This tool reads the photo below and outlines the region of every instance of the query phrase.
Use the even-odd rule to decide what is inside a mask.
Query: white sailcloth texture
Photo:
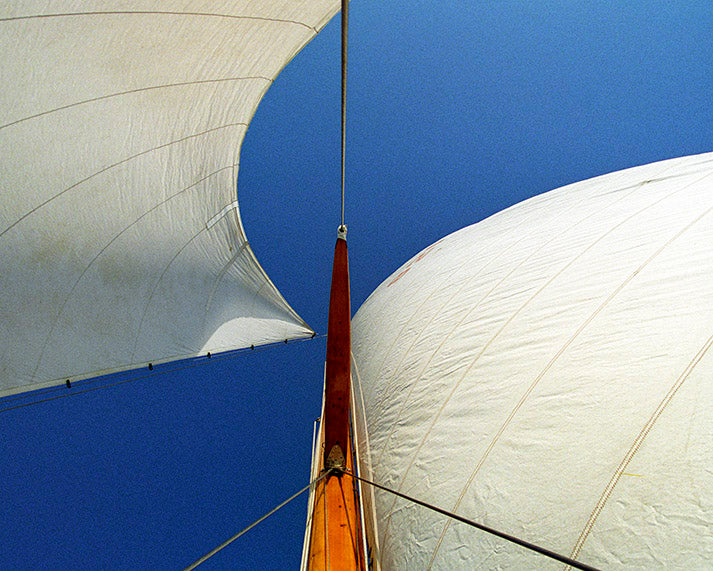
[[[152,362],[303,336],[312,332],[280,295],[256,261],[243,231],[235,199],[240,144],[260,99],[281,69],[326,23],[338,9],[338,0],[190,1],[17,1],[0,5],[0,193],[0,395]]]
[[[665,161],[602,176],[542,194],[440,240],[404,265],[372,294],[353,320],[355,378],[365,404],[369,454],[364,470],[380,483],[544,547],[603,569],[709,569],[713,560],[713,192],[713,153]],[[387,569],[560,569],[562,565],[380,491],[376,493],[382,568]]]

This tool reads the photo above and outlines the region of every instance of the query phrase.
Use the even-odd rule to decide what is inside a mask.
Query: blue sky
[[[528,197],[576,181],[639,164],[712,150],[713,8],[709,2],[543,2],[451,3],[357,0],[351,5],[348,122],[347,204],[354,312],[375,287],[409,258],[439,238]],[[313,421],[320,411],[325,340],[321,339],[256,351],[69,398],[1,413],[0,567],[6,569],[175,569],[186,565],[307,484]],[[259,107],[244,141],[238,189],[242,219],[257,258],[294,308],[320,333],[325,333],[331,257],[339,218],[339,23],[337,17],[281,74]],[[306,506],[305,496],[239,540],[204,566],[208,569],[293,569],[299,565]]]

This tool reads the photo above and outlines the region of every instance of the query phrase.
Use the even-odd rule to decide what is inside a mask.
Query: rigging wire
[[[361,477],[349,471],[343,470],[341,472],[350,476],[355,479],[385,491],[446,516],[468,525],[516,544],[566,564],[572,567],[586,571],[598,571],[596,568],[521,539],[494,529],[438,507],[376,483]]]
[[[340,228],[343,228],[345,223],[344,213],[345,197],[345,173],[346,151],[346,110],[347,88],[347,47],[348,25],[348,0],[342,0],[341,5],[341,223]]]
[[[72,382],[70,392],[63,384],[43,390],[39,392],[34,391],[11,397],[0,399],[0,406],[20,400],[36,397],[40,397],[62,391],[62,394],[0,408],[0,413],[91,392],[120,385],[139,380],[143,380],[161,375],[173,373],[204,365],[208,357],[199,357],[191,360],[179,366],[163,370],[152,370],[151,372],[112,382],[107,377],[99,377]],[[249,352],[263,351],[282,345],[286,342],[277,342],[255,347],[250,347],[211,355],[210,361],[218,361],[236,357]],[[325,338],[326,334],[290,340],[292,343]],[[91,384],[105,382],[105,384],[75,391],[76,387],[85,387]]]
[[[314,486],[333,471],[328,470],[297,492],[255,521],[230,538],[225,541],[215,548],[201,557],[182,571],[190,571],[194,569],[211,557],[226,547],[231,543],[289,503],[295,499],[307,490]]]

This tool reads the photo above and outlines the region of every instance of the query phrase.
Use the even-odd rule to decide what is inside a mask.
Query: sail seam
[[[234,127],[243,127],[247,128],[247,123],[241,122],[237,122],[212,128],[202,132],[189,135],[185,137],[145,150],[114,163],[95,172],[57,193],[24,214],[0,233],[0,238],[24,220],[67,192],[73,190],[91,179],[108,171],[140,157],[151,153],[188,140],[206,135],[219,130]]]
[[[76,12],[41,14],[37,14],[0,18],[0,22],[7,22],[36,19],[43,19],[90,16],[133,15],[156,15],[179,16],[202,17],[212,17],[228,19],[245,20],[295,25],[299,25],[317,33],[319,32],[315,27],[307,23],[295,20],[265,17],[203,12],[156,11],[143,10],[118,10],[116,11],[94,11]]]
[[[257,80],[272,83],[273,79],[263,76],[240,76],[242,77],[220,78],[208,79],[157,85],[142,87],[114,93],[99,96],[88,99],[67,104],[21,118],[0,126],[0,130],[10,127],[22,122],[34,119],[57,112],[91,103],[118,97],[155,90],[189,86],[228,82]]]
[[[353,370],[352,385],[352,399],[354,403],[353,412],[354,424],[357,436],[355,447],[358,453],[357,472],[366,474],[370,478],[374,478],[374,472],[372,468],[372,455],[367,427],[366,408],[359,369],[354,353],[350,352]],[[362,501],[361,503],[365,541],[371,539],[372,561],[376,571],[380,571],[381,567],[379,553],[380,553],[377,522],[376,517],[374,490],[370,488],[368,498],[365,489],[360,486]],[[366,530],[367,523],[366,512],[366,504],[369,504],[369,534]],[[362,438],[365,450],[363,454],[359,452]]]
[[[467,289],[472,281],[482,274],[490,265],[502,255],[514,248],[523,241],[530,239],[530,235],[523,235],[511,245],[504,249],[499,249],[495,257],[490,259],[474,274],[466,280],[448,300],[444,302],[439,310],[435,311],[428,323],[423,329],[424,332],[433,322],[451,303],[462,291]],[[413,313],[402,327],[391,343],[389,349],[385,352],[385,356],[376,375],[378,377],[386,362],[388,355],[403,331],[407,329],[413,318],[416,317],[434,294],[441,291],[436,287]],[[414,382],[406,396],[400,409],[395,422],[393,423],[383,448],[376,462],[378,464],[385,451],[391,436],[393,429],[400,418],[402,410],[406,405],[415,386]],[[392,380],[396,377],[406,357],[415,344],[420,340],[422,333],[419,333],[404,354],[395,368],[392,376]],[[454,272],[457,276],[463,267],[472,264],[472,260],[469,258],[461,264]],[[489,244],[485,244],[473,255],[473,259],[478,259],[481,252],[487,248]],[[517,230],[520,226],[527,223],[529,219],[524,219],[514,226],[513,231]],[[565,230],[565,232],[579,224],[583,220],[580,220]],[[442,347],[443,343],[434,351],[434,356]],[[625,187],[620,190],[625,190],[629,187]],[[428,362],[422,371],[428,366]]]
[[[420,314],[421,309],[438,290],[436,289],[422,302],[400,329],[398,334],[393,339],[389,347],[384,353],[384,357],[375,376],[378,378],[380,373],[383,368],[389,353],[401,335],[401,332],[408,328],[409,324],[414,317]],[[658,182],[692,175],[702,171],[699,170],[673,175],[664,176],[660,175],[652,179],[647,180],[646,182]],[[713,158],[701,161],[691,163],[691,167],[697,167],[713,162]],[[641,184],[637,182],[637,184],[617,189],[613,192],[618,192],[637,187]],[[618,175],[616,180],[624,178],[626,171],[623,172],[611,173],[601,176],[609,176],[614,174]],[[460,265],[456,272],[459,272],[461,268],[469,264],[472,264],[472,260],[469,259]],[[671,165],[662,171],[662,174],[674,168],[677,165]],[[480,252],[487,246],[483,246],[473,257],[477,259]],[[507,247],[509,249],[526,238],[522,238],[513,245]],[[449,298],[448,303],[447,301],[442,307],[447,307],[452,298]],[[399,370],[403,357],[395,369]],[[515,228],[526,222],[524,219]],[[470,280],[474,279],[480,272],[477,274],[468,279]],[[469,284],[466,284],[460,288],[463,289]],[[454,296],[461,292],[459,291]],[[383,332],[386,333],[387,329]]]
[[[210,294],[206,302],[205,306],[201,331],[205,334],[209,310],[219,286],[226,272],[235,262],[238,258],[245,250],[249,245],[248,241],[244,240],[235,253],[223,266],[220,272],[216,277]],[[207,227],[208,230],[212,225]]]
[[[206,222],[206,229],[210,229],[232,210],[238,208],[238,201],[236,200],[226,206],[219,212]],[[235,165],[230,166],[225,168],[234,168]]]
[[[415,460],[415,456],[422,448],[441,414],[459,386],[468,373],[497,337],[528,304],[559,276],[562,272],[607,235],[642,212],[699,182],[711,175],[707,174],[697,180],[674,191],[641,209],[610,229],[574,257],[542,286],[521,306],[506,321],[484,346],[455,384],[441,405],[432,422],[413,456],[411,461],[402,478],[399,490],[403,487],[407,475]],[[534,387],[541,380],[539,376],[530,386],[504,423],[482,456],[454,508],[456,509],[475,475],[479,470],[497,441]],[[602,304],[577,331],[573,337],[567,342],[567,347],[587,324],[604,308]],[[606,301],[604,305],[610,301],[643,267],[642,266],[614,291]],[[394,499],[386,524],[384,535],[387,538],[395,501]],[[554,361],[554,358],[541,374],[542,376]],[[441,540],[448,526],[446,522],[446,529],[442,531]],[[559,352],[555,359],[559,357]]]
[[[441,315],[445,309],[451,305],[452,301],[460,295],[462,291],[467,290],[471,283],[502,256],[518,246],[521,242],[530,240],[532,236],[525,234],[506,248],[500,249],[494,258],[489,260],[474,274],[459,287],[438,310],[433,312],[433,316],[416,337],[402,357],[395,369],[392,379],[397,377],[408,354],[435,319]],[[475,306],[470,308],[436,349],[419,373],[418,380],[437,353],[441,350],[451,333],[456,330],[469,315],[509,276],[518,269],[534,255],[547,246],[555,237],[543,244],[524,259],[477,302]],[[377,466],[387,449],[392,436],[411,395],[415,389],[417,382],[413,382],[409,388],[409,392],[405,397],[394,421],[391,426],[383,447],[376,461]],[[577,221],[564,231],[566,233],[587,219],[593,215],[591,215]],[[472,258],[477,259],[479,254],[489,246],[485,244]],[[458,273],[464,265],[472,263],[472,259],[468,259],[458,267]],[[419,309],[430,299],[430,294],[421,305]],[[526,218],[513,229],[527,222]],[[431,295],[435,294],[439,290],[435,288]],[[411,322],[412,316],[407,323]]]
[[[578,328],[574,333],[562,346],[533,381],[505,420],[481,457],[458,498],[453,509],[457,509],[465,496],[465,494],[496,444],[526,400],[534,390],[536,386],[554,364],[565,352],[582,332],[627,285],[652,261],[667,247],[702,218],[713,210],[713,206],[692,221],[668,240],[638,267],[620,284],[614,290]],[[607,234],[617,227],[622,225],[649,208],[686,189],[686,186],[666,196],[635,213],[607,232]],[[442,532],[430,563],[434,561],[436,552],[440,547],[450,523],[447,522]],[[558,273],[534,295],[538,294],[562,272]],[[695,182],[700,182],[705,176]],[[594,243],[586,249],[593,247]]]
[[[587,571],[596,571],[595,567],[580,562],[553,551],[511,535],[497,530],[439,507],[366,479],[348,471],[343,471],[342,473],[350,476],[357,481],[363,482],[418,505],[450,518],[449,521],[455,520],[525,548],[579,569]]]
[[[154,285],[144,308],[134,342],[130,360],[133,360],[138,346],[146,316],[156,293],[168,270],[189,245],[208,229],[204,226],[200,230],[193,235],[175,254],[163,269],[160,276]],[[273,291],[278,291],[263,271],[261,272],[265,279],[252,298],[253,300],[265,286],[272,285]],[[245,241],[241,252],[253,253],[249,246],[249,242]],[[291,307],[285,303],[291,315],[297,315]],[[306,328],[312,330],[298,316],[299,320]]]
[[[34,370],[31,379],[34,380],[43,358],[47,346],[67,304],[77,286],[85,275],[100,256],[117,240],[128,230],[151,213],[176,197],[191,189],[196,187],[201,183],[215,175],[225,170],[232,168],[232,165],[217,170],[174,194],[145,212],[117,234],[107,243],[100,250],[83,270],[71,288],[60,308],[50,328],[41,350]]]
[[[430,320],[428,324],[424,327],[424,331],[440,313],[445,308],[449,306],[452,300],[463,290],[467,288],[472,280],[482,273],[487,266],[505,252],[511,249],[524,240],[528,239],[530,236],[523,236],[511,245],[506,250],[499,250],[499,253],[465,282],[442,306],[440,312],[434,312],[434,316]],[[375,377],[378,377],[387,359],[389,353],[400,336],[402,331],[407,328],[413,317],[419,314],[421,309],[438,290],[434,288],[434,291],[426,298],[412,315],[394,338],[389,348],[385,353],[385,356]],[[395,369],[391,379],[396,377],[405,357],[420,338],[422,334],[419,334],[402,357]],[[651,179],[645,182],[657,182],[679,177],[684,175],[676,175],[662,176],[660,175],[654,179]],[[615,193],[638,188],[641,183],[630,185],[615,190]],[[377,465],[385,450],[391,435],[391,430],[386,439],[386,443],[377,460]],[[570,230],[589,217],[585,217],[566,229],[565,232]],[[460,272],[460,269],[473,261],[469,259],[459,266],[455,273]],[[412,386],[402,405],[402,409],[406,406],[406,402],[413,390]],[[480,252],[488,246],[484,245],[473,257],[477,259]],[[697,163],[691,166],[698,166],[712,161],[708,160]],[[625,173],[618,173],[617,180],[625,177]],[[392,429],[401,417],[400,411],[394,424],[393,422]],[[526,223],[526,220],[522,220],[514,229],[518,228],[522,224]],[[684,174],[686,175],[697,174],[700,170]],[[661,172],[665,172],[675,167],[673,165]],[[536,250],[536,252],[540,250],[550,242],[548,242]],[[616,201],[606,207],[609,207],[620,201]],[[441,349],[440,345],[436,352]],[[619,200],[624,200],[624,196]],[[525,261],[533,255],[531,254]]]
[[[144,307],[134,340],[134,344],[131,355],[130,360],[134,361],[134,356],[138,346],[142,331],[145,318],[153,301],[154,296],[165,275],[172,264],[194,240],[204,232],[207,230],[204,227],[196,233],[179,249],[165,266],[162,271],[158,279],[152,288],[151,293]]]
[[[433,353],[427,362],[421,369],[418,375],[417,379],[419,379],[437,353],[443,348],[447,340],[458,328],[468,316],[472,314],[475,309],[496,289],[504,283],[507,278],[508,278],[524,264],[534,255],[558,237],[555,237],[545,243],[534,251],[520,262],[497,283],[472,307],[469,310],[451,330],[435,351]],[[435,553],[438,549],[448,525],[446,522],[446,525],[432,555],[429,565],[429,569],[432,564],[435,557]],[[486,268],[490,262],[484,266],[484,268],[477,273],[463,286],[449,300],[451,300]],[[579,220],[567,228],[564,233],[568,232],[573,228],[577,226],[589,217],[584,218]],[[387,519],[386,528],[384,534],[384,543],[387,537],[391,518],[390,513]],[[434,425],[438,417],[437,416],[427,434],[422,441],[417,451],[420,449]],[[529,235],[522,237],[513,244],[512,248],[524,240],[529,239]],[[403,477],[402,486],[413,462],[412,460]],[[487,349],[488,345],[487,345],[476,358],[477,359]],[[625,190],[635,188],[635,185],[630,187],[625,187],[620,190]],[[386,449],[386,444],[379,457],[381,458]],[[400,410],[399,415],[392,426],[396,424],[400,418]],[[615,204],[621,200],[622,200],[626,197],[623,197],[611,204]],[[405,401],[401,410],[405,409],[407,403]],[[413,386],[407,397],[408,398],[413,391]],[[453,390],[454,392],[459,383],[458,382]],[[431,321],[432,322],[438,314],[438,312]],[[453,510],[457,509],[457,503]],[[394,501],[391,509],[393,510]],[[446,307],[448,302],[443,306]],[[497,259],[497,255],[495,259]],[[446,402],[448,402],[447,398]],[[400,485],[399,489],[401,489]]]
[[[713,344],[713,334],[708,339],[671,387],[642,429],[623,458],[601,496],[583,529],[572,551],[571,557],[577,557],[590,533],[596,521],[628,465],[657,421],[683,384]]]

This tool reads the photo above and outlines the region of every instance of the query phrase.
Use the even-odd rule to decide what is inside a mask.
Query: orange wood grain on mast
[[[348,256],[345,232],[340,229],[335,249],[330,297],[324,400],[324,410],[321,427],[322,448],[319,452],[319,474],[334,467],[352,471],[353,467],[349,420],[350,416],[350,310]],[[335,472],[318,483],[315,490],[309,552],[307,566],[310,571],[345,570],[361,571],[366,569],[363,555],[359,500],[354,479]]]
[[[307,568],[311,571],[325,571],[329,570],[362,571],[366,569],[363,556],[360,512],[354,479],[345,475],[330,475],[318,483],[315,490],[309,555]],[[351,446],[347,448],[346,469],[352,471]]]

